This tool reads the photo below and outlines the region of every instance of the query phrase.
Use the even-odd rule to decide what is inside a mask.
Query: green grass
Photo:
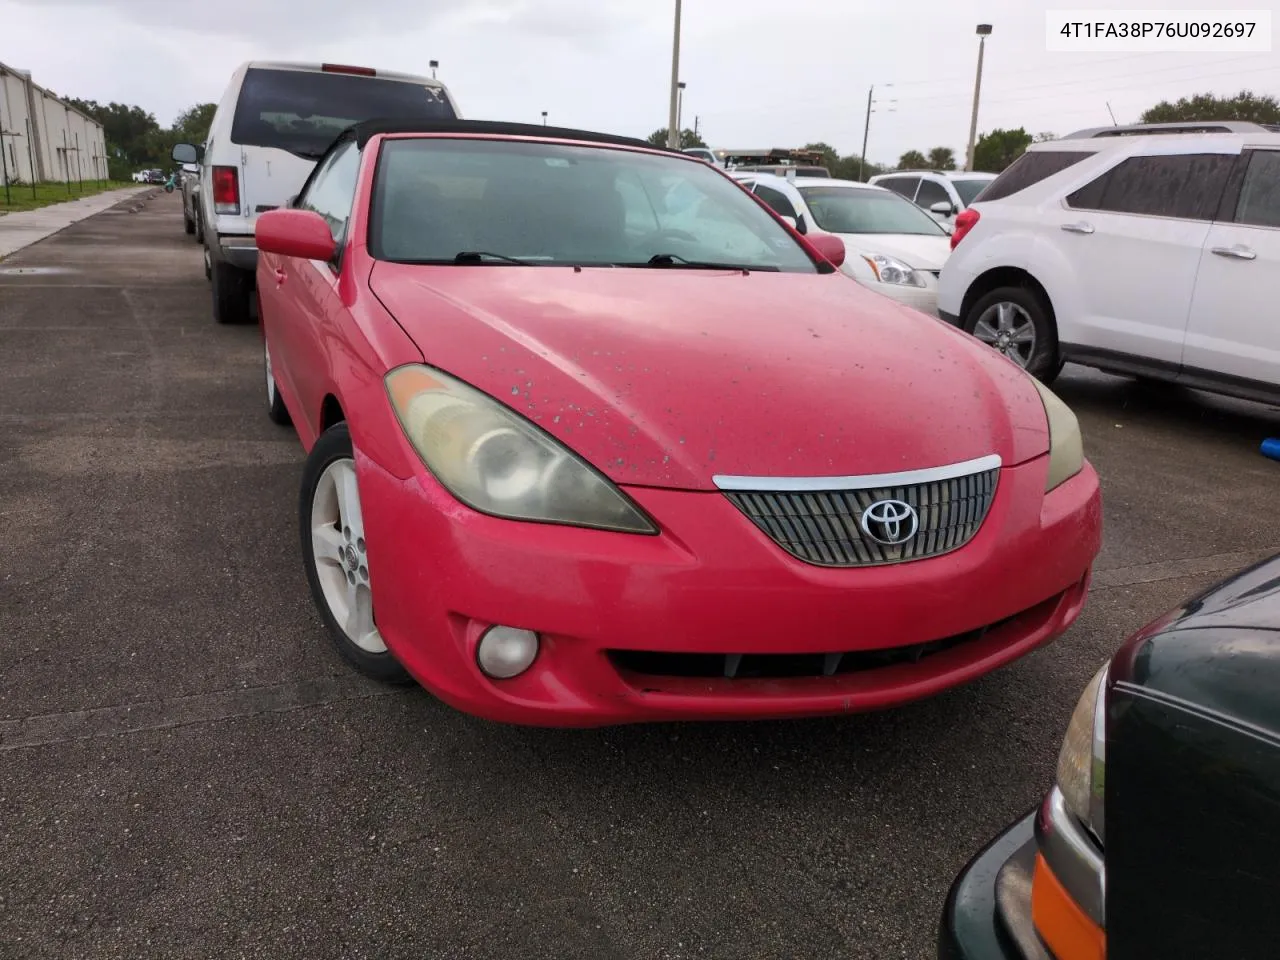
[[[4,188],[0,186],[0,214],[34,209],[110,190],[144,185],[128,182],[114,182],[86,181],[82,184],[73,180],[68,193],[68,185],[64,183],[40,183],[35,185],[34,195],[31,184],[9,184],[8,203],[6,203]]]

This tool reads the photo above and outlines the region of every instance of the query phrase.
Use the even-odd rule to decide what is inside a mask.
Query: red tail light
[[[238,185],[238,174],[236,168],[232,166],[213,166],[212,171],[213,195],[215,212],[219,214],[239,214],[240,200]]]
[[[956,218],[953,233],[950,240],[950,246],[953,251],[980,219],[980,214],[977,210],[970,208],[959,213]]]
[[[357,66],[339,64],[323,63],[321,67],[322,72],[342,73],[366,76],[376,76],[376,70],[372,68]]]

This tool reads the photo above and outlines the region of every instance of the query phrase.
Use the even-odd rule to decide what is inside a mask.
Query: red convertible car
[[[584,726],[649,720],[782,717],[875,709],[927,696],[995,669],[1058,636],[1081,611],[1101,533],[1099,486],[1072,414],[1052,393],[994,351],[943,324],[864,289],[835,269],[845,256],[838,238],[802,236],[713,166],[639,141],[565,129],[470,121],[440,121],[422,125],[358,124],[334,142],[293,203],[258,220],[259,290],[270,417],[295,426],[307,454],[300,499],[301,548],[315,602],[342,655],[366,674],[391,681],[413,678],[454,707],[503,722]]]

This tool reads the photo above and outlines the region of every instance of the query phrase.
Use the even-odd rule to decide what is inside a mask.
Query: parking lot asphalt
[[[178,196],[158,194],[90,218],[0,263],[0,758],[0,958],[329,958],[924,958],[932,955],[939,910],[954,874],[985,839],[1034,804],[1050,783],[1065,724],[1082,686],[1127,633],[1201,587],[1272,551],[1280,537],[1279,466],[1256,453],[1260,439],[1280,432],[1278,410],[1069,368],[1056,389],[1081,417],[1088,454],[1103,477],[1106,540],[1085,614],[1063,639],[1001,671],[942,697],[888,712],[803,722],[646,726],[570,732],[503,727],[457,714],[418,689],[384,689],[345,670],[310,606],[294,519],[303,452],[293,432],[267,421],[258,330],[214,325],[198,247],[182,233]]]

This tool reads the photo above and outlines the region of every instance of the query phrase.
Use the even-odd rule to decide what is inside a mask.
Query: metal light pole
[[[680,145],[680,134],[678,129],[679,119],[679,58],[681,23],[682,0],[675,0],[674,34],[673,39],[668,131],[667,144],[669,148],[678,149]]]
[[[429,60],[429,66],[432,72],[432,80],[436,79],[436,72],[439,65],[439,60]]]
[[[541,111],[542,125],[546,127],[548,120],[548,111],[543,110],[545,111]]]
[[[686,87],[686,82],[680,81],[678,85],[677,124],[677,130],[681,131],[681,141],[679,145],[682,145],[682,129],[683,131],[682,120],[683,94]]]
[[[992,32],[992,24],[978,24],[975,32],[980,38],[971,120],[966,159],[966,171],[974,171],[974,156],[976,140],[976,133],[985,44],[985,40]]]

